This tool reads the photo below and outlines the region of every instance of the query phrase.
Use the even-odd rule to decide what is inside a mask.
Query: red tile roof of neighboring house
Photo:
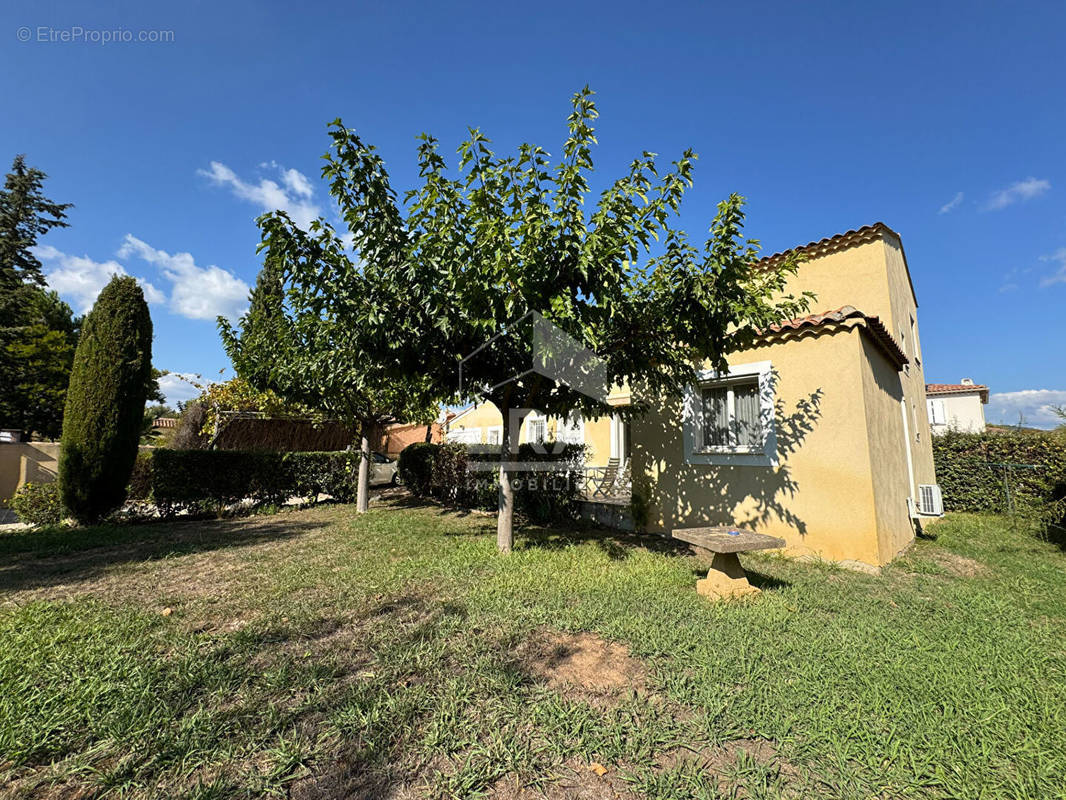
[[[966,394],[970,393],[979,392],[981,396],[981,402],[987,405],[989,397],[989,387],[986,385],[972,384],[946,384],[934,383],[932,384],[926,384],[926,395],[935,395]]]
[[[849,305],[834,310],[817,313],[775,324],[762,333],[762,337],[767,338],[795,331],[835,326],[845,326],[851,321],[862,326],[872,340],[899,369],[909,363],[909,359],[889,331],[877,316],[870,316]]]

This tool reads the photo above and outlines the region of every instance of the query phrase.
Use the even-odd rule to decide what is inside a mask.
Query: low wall
[[[12,497],[17,489],[26,483],[51,483],[56,479],[60,446],[58,442],[29,442],[13,444],[9,443],[0,444],[0,500],[6,500]]]

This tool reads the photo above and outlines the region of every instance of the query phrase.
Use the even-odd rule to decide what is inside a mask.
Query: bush
[[[131,477],[130,499],[153,502],[164,517],[183,511],[217,510],[241,501],[250,500],[255,504],[279,505],[295,497],[315,497],[324,493],[342,502],[351,502],[356,494],[359,453],[354,451],[277,453],[256,451],[179,450],[159,449],[139,458]]]
[[[433,465],[436,455],[441,445],[424,442],[418,442],[407,446],[400,452],[397,469],[400,478],[412,493],[420,497],[429,497]]]
[[[12,509],[22,522],[35,526],[46,526],[59,524],[63,517],[63,509],[58,484],[54,483],[40,484],[27,483],[18,489],[9,504]]]
[[[79,523],[91,523],[99,520],[122,505],[138,449],[148,384],[151,377],[152,324],[142,290],[133,278],[116,276],[103,290],[83,324],[72,368],[65,406],[59,472],[59,483],[63,504]]]
[[[985,433],[981,434],[950,432],[932,438],[937,479],[943,490],[945,509],[951,511],[998,512],[1018,511],[1052,522],[1061,522],[1063,512],[1061,499],[1066,493],[1066,438],[1056,433]]]
[[[401,477],[413,494],[466,508],[495,510],[498,504],[499,454],[457,443],[435,444],[415,443],[401,451],[399,466]],[[566,445],[553,452],[557,446],[550,443],[539,449],[527,444],[520,445],[516,460],[522,462],[542,461],[559,463],[563,469],[517,472],[512,477],[516,510],[534,522],[543,523],[572,518],[582,482],[586,448],[582,445]],[[485,462],[485,468],[471,471],[469,467],[472,461]]]

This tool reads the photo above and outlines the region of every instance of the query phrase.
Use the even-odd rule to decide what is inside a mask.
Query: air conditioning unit
[[[944,512],[942,494],[940,487],[934,484],[918,485],[918,495],[917,499],[918,509],[918,513],[922,516],[942,516]]]

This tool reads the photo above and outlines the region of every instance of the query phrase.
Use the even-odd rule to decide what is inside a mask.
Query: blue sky
[[[431,131],[450,152],[470,126],[481,126],[501,150],[529,140],[558,152],[570,95],[588,82],[600,105],[598,171],[611,178],[643,149],[671,157],[692,146],[700,155],[683,222],[694,237],[706,226],[718,200],[735,190],[749,198],[749,230],[771,252],[880,220],[901,232],[916,287],[927,380],[953,382],[966,375],[992,387],[988,420],[1051,425],[1046,403],[1066,403],[1066,313],[1066,70],[1061,59],[1066,3],[904,3],[862,7],[849,3],[542,3],[497,9],[483,3],[145,3],[15,2],[0,10],[0,92],[8,112],[0,131],[0,155],[7,163],[18,152],[49,174],[48,195],[75,204],[69,227],[41,240],[49,280],[80,311],[111,273],[120,270],[143,279],[152,306],[157,367],[212,378],[229,365],[215,332],[215,313],[237,314],[257,271],[255,217],[268,207],[285,206],[298,218],[334,214],[318,175],[329,121],[339,116],[382,150],[399,190],[413,184],[415,134]],[[189,393],[170,382],[172,400]],[[100,42],[106,33],[133,41]]]

